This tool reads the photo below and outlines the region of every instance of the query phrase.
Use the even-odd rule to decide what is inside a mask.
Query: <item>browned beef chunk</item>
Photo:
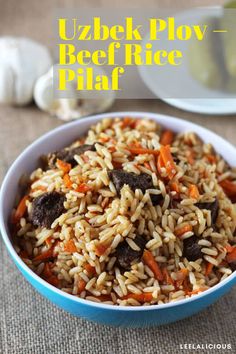
[[[50,168],[54,168],[56,163],[57,159],[64,161],[71,164],[73,168],[76,164],[76,162],[74,158],[75,155],[80,155],[87,151],[95,151],[95,144],[91,145],[85,144],[78,147],[70,148],[66,148],[60,151],[55,152],[48,155],[48,165]]]
[[[120,169],[116,169],[109,172],[109,176],[112,181],[114,184],[118,195],[120,195],[120,192],[123,186],[126,184],[131,188],[131,190],[135,191],[135,189],[141,189],[142,192],[145,193],[146,189],[151,189],[155,188],[153,185],[151,176],[145,173],[140,173],[142,174],[138,175],[134,173],[125,171]],[[162,195],[150,195],[153,205],[158,205],[163,199]]]
[[[209,210],[211,211],[211,215],[212,225],[216,225],[215,224],[217,220],[219,209],[219,203],[217,197],[214,202],[198,203],[195,204],[198,208],[203,209]]]
[[[156,206],[160,204],[163,200],[163,196],[161,194],[157,195],[152,194],[151,196],[150,194],[150,198],[152,202],[153,206]]]
[[[201,251],[201,247],[198,243],[199,239],[197,236],[194,235],[191,237],[183,240],[183,256],[187,258],[189,262],[190,261],[195,261],[200,258],[202,258],[203,255]]]
[[[118,246],[116,250],[115,255],[117,257],[117,261],[116,262],[118,266],[119,267],[125,270],[129,270],[131,266],[131,264],[135,261],[140,261],[141,257],[142,257],[146,242],[146,241],[143,236],[137,235],[133,241],[139,246],[140,250],[138,251],[133,250],[128,244],[125,240],[121,243]]]
[[[30,217],[33,225],[35,226],[39,226],[43,227],[50,228],[53,221],[61,215],[65,210],[63,203],[64,203],[65,199],[64,195],[60,193],[53,191],[55,192],[51,192],[45,193],[38,197],[34,199],[33,203],[32,204],[32,210],[31,215]]]

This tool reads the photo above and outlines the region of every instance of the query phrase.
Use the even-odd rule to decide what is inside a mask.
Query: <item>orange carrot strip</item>
[[[84,183],[80,184],[76,189],[76,191],[81,193],[85,193],[91,190],[91,187]]]
[[[160,154],[157,158],[157,169],[159,174],[161,175],[162,171],[162,168],[166,167],[165,166],[164,162],[161,155]]]
[[[47,187],[43,186],[38,186],[35,188],[30,190],[33,192],[40,190],[42,191],[46,191],[47,189]]]
[[[236,192],[236,182],[229,180],[226,179],[221,182],[221,183],[223,186],[224,187],[227,189],[228,189],[234,193]]]
[[[51,269],[49,265],[49,263],[45,263],[42,275],[46,278],[49,278],[53,275]]]
[[[161,146],[160,151],[160,153],[169,177],[169,179],[172,179],[176,173],[177,172],[175,163],[174,162],[170,149],[170,146],[168,145],[164,146]]]
[[[188,161],[190,165],[193,165],[195,161],[195,154],[194,150],[190,148],[189,151],[187,158]]]
[[[111,144],[116,145],[117,143],[117,141],[113,138],[111,138],[110,141]]]
[[[122,121],[122,128],[130,127],[131,128],[135,128],[136,121],[132,118],[128,117],[125,117]]]
[[[176,276],[177,280],[184,280],[188,274],[189,272],[187,268],[184,268],[180,269],[180,270],[176,272]]]
[[[102,243],[98,243],[95,247],[95,251],[96,255],[100,257],[101,256],[104,254],[109,247],[109,245],[107,244]]]
[[[51,277],[47,279],[47,282],[56,287],[59,285],[59,281],[57,277],[58,276],[52,275]]]
[[[89,276],[92,276],[96,274],[96,272],[95,267],[94,267],[88,263],[87,262],[84,266],[84,268],[87,272]]]
[[[153,297],[151,292],[146,292],[148,293],[144,293],[138,294],[130,293],[123,297],[122,299],[134,299],[141,303],[149,302],[153,300]]]
[[[135,139],[132,143],[132,148],[141,148],[142,150],[142,146],[140,142],[136,140]]]
[[[198,200],[200,196],[199,191],[197,186],[193,184],[192,183],[189,187],[189,194],[190,198],[197,200]]]
[[[170,130],[165,130],[162,134],[160,140],[160,144],[165,145],[171,145],[174,139],[174,133]]]
[[[233,181],[226,179],[220,182],[219,183],[223,189],[226,195],[234,202],[236,202],[236,183],[233,182]]]
[[[143,260],[146,265],[151,269],[154,274],[155,278],[160,281],[163,281],[163,275],[161,270],[159,266],[151,252],[147,250],[144,250],[143,256]]]
[[[143,154],[152,154],[158,156],[160,152],[158,151],[160,150],[153,150],[144,148],[128,147],[127,150],[129,150],[132,154],[136,155]]]
[[[66,173],[63,178],[64,183],[67,188],[70,189],[72,188],[72,183],[70,177],[68,173]]]
[[[235,247],[228,244],[228,245],[225,246],[225,251],[226,249],[227,253],[231,253],[234,249]]]
[[[152,172],[152,170],[149,162],[144,162],[144,164],[145,168],[146,168]]]
[[[228,263],[232,263],[232,262],[236,261],[236,247],[233,247],[233,250],[229,253],[227,254],[226,259]]]
[[[19,222],[22,217],[23,217],[25,213],[27,208],[26,203],[27,199],[28,201],[28,196],[24,196],[21,200],[17,207],[17,208],[13,216],[13,223],[15,223]]]
[[[205,276],[207,276],[211,273],[214,266],[212,263],[208,262],[206,266],[205,272]]]
[[[105,143],[109,141],[111,139],[108,137],[101,137],[100,140],[102,143]]]
[[[111,152],[112,153],[116,151],[116,147],[112,145],[113,146],[109,146],[108,148],[109,152]]]
[[[215,164],[217,161],[217,160],[216,156],[211,154],[207,154],[206,157],[211,164]]]
[[[185,292],[186,293],[190,291],[189,282],[187,276],[183,281],[182,285],[183,289]]]
[[[59,159],[57,159],[56,163],[57,167],[63,171],[64,173],[68,173],[71,169],[71,164],[63,161]]]
[[[187,268],[184,268],[176,272],[176,279],[177,277],[176,283],[177,287],[180,287],[183,283],[187,276],[188,276],[189,272]]]
[[[173,285],[174,287],[174,282],[170,275],[169,274],[168,270],[166,269],[168,268],[163,268],[162,272],[165,280],[168,285]]]
[[[53,238],[54,237],[50,236],[45,240],[46,245],[49,247],[51,247]]]
[[[64,246],[64,251],[66,252],[73,253],[77,251],[77,248],[74,242],[75,241],[71,239],[67,241]]]
[[[177,237],[179,237],[186,233],[187,232],[192,231],[192,229],[193,229],[191,224],[186,224],[188,225],[185,225],[179,228],[176,228],[174,232]]]
[[[226,179],[218,183],[223,187],[221,188],[225,189],[230,192],[235,193],[236,193],[236,183],[233,182],[233,181]]]
[[[128,127],[130,123],[131,118],[127,117],[125,117],[122,121],[121,126],[122,124],[122,128]]]
[[[177,182],[174,182],[170,183],[170,190],[173,191],[175,191],[178,195],[180,192],[180,187],[178,183]]]
[[[84,292],[87,283],[81,278],[79,278],[78,283],[78,294],[80,294],[83,290]]]
[[[53,257],[54,249],[54,247],[51,247],[51,248],[40,254],[33,258],[33,261],[40,261],[49,259]]]
[[[206,290],[208,289],[206,288],[200,288],[198,289],[186,292],[186,295],[190,295],[189,296],[197,294]]]

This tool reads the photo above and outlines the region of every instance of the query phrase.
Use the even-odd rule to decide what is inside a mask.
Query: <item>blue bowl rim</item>
[[[137,312],[158,310],[162,310],[187,304],[201,300],[232,282],[234,280],[236,283],[236,271],[234,272],[228,277],[221,282],[215,285],[211,288],[203,292],[188,298],[174,302],[165,303],[165,304],[145,306],[119,306],[95,302],[77,297],[74,295],[69,294],[53,286],[44,280],[30,269],[22,260],[18,255],[11,242],[6,230],[6,226],[7,221],[4,220],[3,215],[4,204],[3,206],[4,195],[7,191],[8,187],[8,179],[14,172],[15,167],[20,159],[35,146],[39,144],[40,146],[42,140],[50,138],[50,136],[63,131],[65,127],[81,124],[86,120],[86,122],[96,120],[98,121],[104,118],[110,118],[130,116],[136,118],[145,118],[150,119],[154,118],[158,122],[158,117],[164,118],[176,123],[179,124],[186,122],[196,131],[199,129],[203,132],[208,133],[215,137],[231,149],[233,148],[236,153],[236,148],[224,139],[215,133],[197,124],[191,122],[187,122],[183,119],[161,114],[155,113],[135,111],[120,111],[122,112],[101,113],[103,114],[93,115],[77,120],[62,125],[49,131],[38,138],[20,153],[8,170],[3,181],[0,192],[0,229],[3,239],[8,251],[17,265],[32,278],[43,287],[54,293],[54,294],[79,304],[93,307],[104,310],[125,311]]]

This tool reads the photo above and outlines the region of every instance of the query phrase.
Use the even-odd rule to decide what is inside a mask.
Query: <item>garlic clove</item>
[[[40,109],[49,113],[63,120],[71,120],[71,113],[75,108],[77,104],[78,99],[55,99],[53,89],[53,66],[46,74],[45,74],[40,77],[36,82],[34,89],[34,98],[35,102]]]
[[[106,94],[102,93],[96,93],[96,98],[87,98],[88,92],[84,91],[80,91],[79,94],[75,87],[71,82],[70,87],[70,92],[74,92],[75,98],[53,98],[53,66],[47,73],[39,78],[36,82],[34,89],[34,98],[35,102],[39,108],[62,120],[67,121],[76,119],[80,118],[89,114],[98,113],[108,110],[113,103],[115,98],[114,92],[110,91],[106,92]],[[95,67],[96,73],[104,74],[104,71],[100,68]],[[78,98],[75,96],[78,95]]]
[[[1,59],[0,61],[0,100],[2,103],[9,104],[13,104],[14,102],[14,94],[12,89],[14,85],[14,77],[13,70],[9,67],[3,68],[5,67],[1,65]]]
[[[46,72],[52,64],[52,59],[48,49],[44,46],[28,38],[14,37],[0,37],[0,103],[3,103],[19,105],[24,105],[30,103],[33,98],[33,88],[37,78]]]
[[[52,91],[53,85],[53,68],[51,68],[47,73],[38,78],[38,79],[35,84],[34,91],[34,99],[37,105],[41,110],[46,111],[51,110],[51,108],[54,109],[54,105],[53,90]]]

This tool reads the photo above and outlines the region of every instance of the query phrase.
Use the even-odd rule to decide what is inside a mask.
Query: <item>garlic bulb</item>
[[[52,64],[52,59],[48,50],[46,47],[28,38],[8,37],[0,37],[0,103],[3,103],[17,105],[24,105],[30,103],[33,98],[33,90],[36,80],[48,70]]]
[[[70,91],[74,93],[75,98],[54,98],[53,89],[53,66],[47,73],[39,78],[36,83],[34,89],[34,98],[35,102],[40,109],[47,112],[56,117],[65,121],[77,119],[90,114],[102,112],[107,110],[112,104],[115,98],[114,92],[108,91],[105,95],[97,93],[95,98],[87,99],[87,92],[83,91],[76,92],[76,89],[71,82],[70,87]],[[93,67],[101,75],[105,73],[101,68]],[[78,94],[78,99],[76,96]]]

